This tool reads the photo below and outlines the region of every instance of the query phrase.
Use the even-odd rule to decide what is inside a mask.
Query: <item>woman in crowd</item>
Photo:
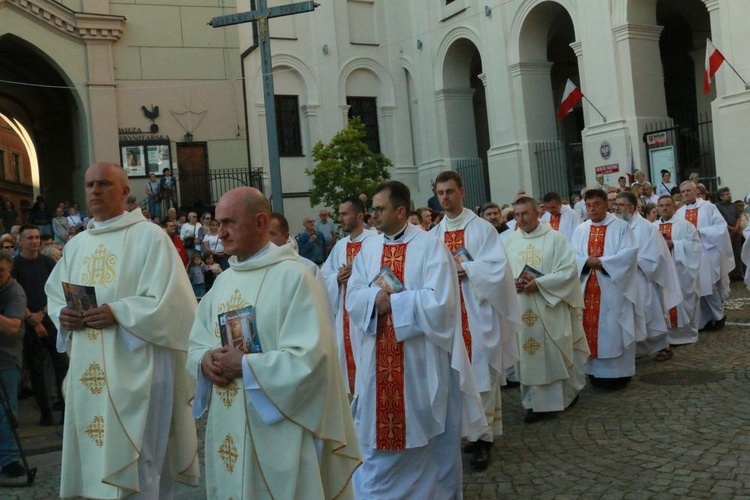
[[[149,180],[146,187],[147,203],[151,216],[161,216],[161,203],[162,199],[161,186],[154,172],[149,173]]]
[[[68,241],[69,233],[69,225],[67,219],[64,215],[64,207],[58,206],[55,212],[55,216],[52,222],[53,233],[55,241],[63,246]]]
[[[209,234],[206,235],[203,240],[203,247],[204,253],[209,252],[213,254],[215,262],[219,264],[222,270],[226,270],[228,267],[228,257],[224,252],[224,248],[221,240],[219,237],[219,225],[218,221],[212,220],[209,226]]]

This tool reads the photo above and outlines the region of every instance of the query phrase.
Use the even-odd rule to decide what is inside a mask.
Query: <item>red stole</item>
[[[698,221],[698,208],[695,208],[691,209],[686,209],[685,214],[685,219],[689,222],[697,229]]]
[[[550,222],[549,220],[550,225],[554,230],[559,231],[559,227],[560,223],[561,215],[557,215],[551,214],[550,217]]]
[[[666,240],[671,241],[672,239],[672,223],[661,223],[659,227],[660,233],[664,236]],[[678,327],[678,320],[677,309],[678,308],[674,307],[669,310],[669,317],[670,327],[674,328]],[[670,253],[674,252],[671,249]],[[697,215],[697,209],[695,209]],[[697,223],[697,216],[696,221]]]
[[[598,282],[597,271],[592,269],[584,290],[584,300],[583,323],[584,330],[591,353],[590,357],[594,359],[598,358],[598,335],[600,311],[601,299],[601,290]],[[588,256],[600,258],[604,255],[605,243],[605,238],[607,227],[606,225],[598,226],[591,225],[588,242]]]
[[[470,362],[472,358],[472,341],[471,334],[468,323],[468,318],[463,295],[461,283],[459,281],[459,290],[461,314],[462,335]],[[444,235],[444,241],[449,250],[454,254],[461,248],[465,246],[464,244],[465,238],[464,236],[465,232],[464,228],[459,230],[451,231],[446,231]]]
[[[406,446],[406,421],[404,391],[404,361],[403,344],[396,339],[392,313],[378,317],[376,344],[376,449],[388,451],[397,451],[404,450]],[[380,267],[387,266],[402,283],[404,283],[404,265],[407,244],[384,245]]]
[[[356,370],[355,362],[351,342],[349,315],[345,305],[346,289],[346,282],[342,287],[343,305],[342,303],[343,313],[343,341],[345,353],[347,373],[350,393],[354,393]],[[362,246],[362,242],[350,242],[346,243],[346,264],[350,266],[360,251]]]

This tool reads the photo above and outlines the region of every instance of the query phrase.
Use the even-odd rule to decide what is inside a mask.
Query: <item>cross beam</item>
[[[211,18],[209,25],[215,28],[250,22],[257,23],[258,43],[260,47],[267,134],[269,160],[272,194],[271,198],[273,211],[283,213],[283,204],[277,128],[277,122],[275,105],[269,27],[268,22],[270,18],[280,17],[313,11],[318,5],[312,1],[306,1],[269,8],[266,0],[256,0],[255,10]]]

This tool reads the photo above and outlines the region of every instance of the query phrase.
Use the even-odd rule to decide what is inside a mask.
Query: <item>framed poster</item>
[[[651,178],[654,185],[659,184],[661,177],[661,170],[668,170],[672,175],[672,179],[676,179],[676,164],[674,146],[671,145],[663,147],[648,149]]]
[[[157,176],[162,175],[162,170],[165,168],[171,168],[171,162],[170,147],[169,142],[165,144],[152,144],[146,145],[146,175],[149,175],[154,172]]]
[[[145,163],[145,153],[143,145],[127,145],[121,147],[121,162],[129,177],[146,176]]]

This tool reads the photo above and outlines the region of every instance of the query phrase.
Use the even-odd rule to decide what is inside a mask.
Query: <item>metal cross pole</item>
[[[273,211],[283,213],[283,205],[276,115],[269,30],[269,19],[312,11],[319,5],[311,1],[307,1],[269,8],[266,0],[256,0],[255,10],[211,18],[209,25],[215,28],[250,22],[257,23],[258,42],[261,53],[261,60],[268,147],[272,194],[271,198]]]

